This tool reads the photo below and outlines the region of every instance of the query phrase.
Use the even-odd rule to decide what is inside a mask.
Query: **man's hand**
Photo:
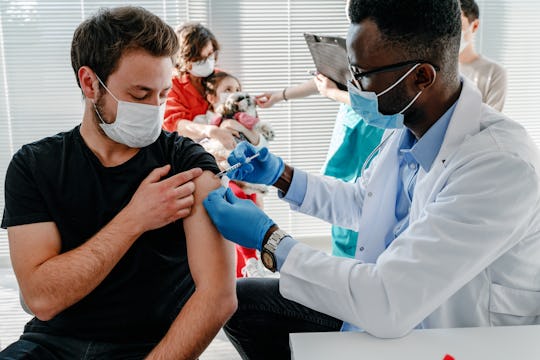
[[[196,168],[180,173],[174,175],[166,179],[160,180],[169,173],[171,166],[166,165],[162,167],[154,169],[142,182],[125,209],[130,212],[130,216],[141,226],[143,232],[159,228],[179,219],[186,217],[190,214],[194,199],[193,194],[195,186],[192,180],[202,174],[201,168]]]
[[[245,247],[255,249],[261,250],[264,237],[269,228],[275,224],[266,214],[251,201],[237,198],[232,192],[230,188],[221,187],[211,192],[203,202],[203,204],[212,221],[220,233],[227,239]]]
[[[232,151],[227,160],[232,165],[239,163],[244,164],[237,169],[228,173],[229,178],[258,184],[273,185],[279,178],[284,170],[284,163],[281,158],[270,153],[266,147],[259,150],[249,143],[244,141],[238,144],[236,148]],[[246,158],[252,156],[259,151],[260,155],[249,163],[246,164]]]

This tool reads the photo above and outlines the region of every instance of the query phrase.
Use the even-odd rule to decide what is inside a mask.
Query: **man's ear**
[[[95,74],[88,66],[82,66],[78,71],[77,76],[78,74],[79,83],[82,91],[85,97],[91,100],[96,100],[97,96],[99,93],[99,83]]]
[[[477,32],[479,28],[479,21],[480,23],[479,19],[475,19],[471,24],[470,26],[471,28],[471,33],[473,34]]]
[[[415,70],[416,76],[416,80],[415,84],[421,92],[427,88],[431,87],[435,82],[437,76],[437,72],[433,65],[427,63],[423,63]]]

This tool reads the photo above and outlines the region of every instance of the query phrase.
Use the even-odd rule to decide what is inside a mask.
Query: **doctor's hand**
[[[228,157],[228,161],[230,165],[234,165],[238,163],[244,164],[237,169],[229,172],[228,177],[235,180],[240,180],[252,183],[269,185],[273,185],[279,178],[283,172],[285,166],[283,160],[279,157],[274,155],[268,151],[268,148],[264,147],[259,150],[254,146],[245,141],[238,144]],[[259,151],[260,155],[249,163],[245,164],[246,158],[253,155]]]
[[[203,204],[211,219],[218,230],[225,238],[238,244],[244,247],[261,250],[263,240],[267,231],[275,224],[266,214],[251,201],[237,198],[232,192],[230,188],[221,187],[209,193]]]

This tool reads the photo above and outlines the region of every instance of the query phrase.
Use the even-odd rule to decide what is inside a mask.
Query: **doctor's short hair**
[[[347,10],[349,21],[353,24],[359,24],[365,20],[371,20],[377,25],[386,47],[393,48],[403,53],[404,60],[421,59],[436,65],[442,69],[438,75],[448,79],[455,78],[457,74],[458,58],[461,29],[461,14],[459,0],[349,0]]]
[[[469,22],[473,22],[474,20],[479,19],[480,13],[478,4],[473,0],[460,0],[460,3],[461,9],[464,15],[469,21]]]
[[[115,8],[101,8],[92,16],[80,24],[74,32],[71,49],[71,58],[72,66],[76,76],[78,85],[80,86],[77,74],[80,67],[88,66],[106,83],[109,75],[115,70],[122,55],[128,51],[141,49],[156,57],[170,57],[172,62],[179,48],[179,43],[173,28],[167,24],[156,15],[141,7],[124,6]]]

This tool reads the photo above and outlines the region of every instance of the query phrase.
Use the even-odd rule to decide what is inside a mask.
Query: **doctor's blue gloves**
[[[282,159],[270,153],[266,147],[259,150],[251,144],[245,141],[238,144],[228,157],[228,161],[231,166],[241,162],[243,165],[237,169],[232,171],[228,174],[229,178],[258,184],[273,185],[280,177],[284,170],[284,163]],[[245,164],[247,158],[253,155],[259,151],[260,155],[249,163]]]
[[[221,187],[209,193],[208,197],[202,202],[212,221],[220,233],[227,239],[245,247],[255,249],[261,250],[264,237],[268,230],[274,223],[268,216],[251,201],[237,198],[232,192],[230,188]]]

